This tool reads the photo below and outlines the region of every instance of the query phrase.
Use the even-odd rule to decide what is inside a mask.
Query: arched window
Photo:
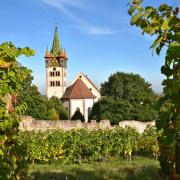
[[[50,86],[54,86],[54,81],[50,81]]]
[[[60,81],[56,81],[56,86],[60,86]]]

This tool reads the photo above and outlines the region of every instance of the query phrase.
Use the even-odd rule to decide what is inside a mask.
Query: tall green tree
[[[31,84],[27,79],[27,84],[24,85],[22,90],[19,95],[19,97],[18,99],[20,103],[26,103],[27,107],[25,112],[23,113],[26,115],[32,116],[33,118],[38,119],[47,119],[47,102],[46,104],[47,99],[41,95],[36,86]]]
[[[90,115],[90,119],[95,119],[99,120],[104,119],[109,119],[112,124],[118,124],[122,120],[134,120],[149,121],[157,119],[157,110],[156,112],[155,107],[157,100],[157,95],[153,91],[150,84],[143,79],[143,78],[136,74],[119,72],[116,72],[109,77],[108,81],[101,84],[101,93],[103,97],[100,101],[95,104]]]
[[[81,120],[83,123],[85,119],[81,112],[79,108],[77,108],[74,114],[71,118],[71,120]]]
[[[25,112],[23,114],[31,116],[36,119],[47,120],[53,120],[54,118],[54,115],[52,114],[56,114],[57,118],[54,119],[59,119],[65,120],[68,118],[67,111],[60,100],[59,98],[53,97],[49,99],[48,99],[40,93],[37,87],[38,86],[33,85],[32,82],[33,78],[31,74],[29,74],[29,75],[25,80],[23,84],[22,88],[19,94],[18,102],[21,103],[26,103],[27,107]],[[28,69],[26,68],[21,66],[22,69]],[[56,111],[56,113],[53,112]]]
[[[27,69],[23,69],[19,68],[19,65],[16,59],[21,55],[30,56],[34,54],[34,51],[28,48],[29,47],[23,48],[18,48],[14,46],[11,42],[6,42],[1,44],[0,45],[0,179],[24,179],[26,175],[26,172],[24,168],[24,158],[19,150],[25,148],[21,148],[18,144],[18,140],[17,136],[19,123],[21,119],[20,116],[23,112],[25,108],[24,104],[19,105],[16,101],[17,96],[22,87],[23,82],[30,73]]]
[[[164,3],[156,8],[152,6],[143,7],[142,4],[143,0],[134,0],[129,4],[130,6],[128,13],[132,16],[131,21],[131,25],[135,25],[141,29],[144,34],[148,34],[156,37],[156,38],[151,47],[155,51],[158,56],[164,47],[166,52],[164,64],[161,68],[161,73],[165,75],[166,79],[161,83],[164,87],[163,91],[165,96],[161,99],[160,112],[160,117],[156,124],[158,129],[163,129],[163,135],[159,139],[161,151],[160,161],[161,167],[163,172],[169,175],[174,171],[174,166],[175,162],[174,159],[176,159],[176,173],[180,176],[180,28],[179,7],[173,7],[168,5]],[[176,157],[175,154],[175,144],[176,146]]]
[[[101,84],[101,92],[102,96],[106,96],[114,98],[116,100],[128,100],[129,102],[141,104],[142,103],[147,103],[151,102],[154,97],[154,94],[150,84],[143,79],[143,78],[139,76],[141,75],[130,73],[117,72],[113,74],[108,78],[108,81]]]
[[[68,112],[66,108],[64,106],[59,98],[52,96],[54,97],[52,97],[48,100],[47,101],[47,109],[54,109],[56,111],[58,115],[58,119],[61,120],[67,120],[68,118]]]

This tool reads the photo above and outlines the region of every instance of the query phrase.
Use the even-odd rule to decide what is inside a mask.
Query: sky
[[[108,80],[110,75],[118,71],[139,74],[147,81],[151,83],[154,91],[158,93],[162,93],[162,88],[161,83],[164,77],[160,74],[160,69],[164,61],[165,51],[159,56],[152,54],[150,47],[154,38],[150,36],[142,36],[140,29],[130,25],[130,17],[127,12],[129,7],[127,5],[130,0],[2,0],[0,7],[0,43],[7,41],[12,41],[17,47],[29,47],[35,50],[35,56],[28,58],[21,56],[19,62],[33,71],[34,78],[33,83],[37,85],[42,94],[45,94],[45,64],[44,55],[47,47],[51,50],[55,27],[57,24],[61,47],[66,49],[69,58],[67,72],[68,84],[70,85],[80,71],[86,74],[99,89],[101,83]],[[152,5],[156,7],[164,2],[174,6],[180,6],[179,0],[145,0],[144,5]]]

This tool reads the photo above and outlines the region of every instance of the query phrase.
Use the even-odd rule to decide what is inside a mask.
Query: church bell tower
[[[44,59],[45,57],[46,75],[46,94],[48,98],[51,98],[53,96],[60,98],[62,97],[66,89],[67,85],[66,86],[67,78],[67,60],[68,60],[66,52],[60,45],[60,43],[58,35],[58,30],[56,26],[55,30],[52,48],[49,52],[48,48],[47,48]]]

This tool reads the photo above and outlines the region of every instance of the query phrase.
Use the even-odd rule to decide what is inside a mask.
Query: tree
[[[154,94],[152,90],[151,85],[138,75],[137,74],[129,73],[117,72],[113,74],[108,78],[108,81],[101,84],[101,92],[102,96],[107,96],[112,97],[115,99],[121,100],[121,99],[125,100],[127,99],[132,102],[136,102],[138,101],[140,103],[146,101],[150,101],[151,98]],[[150,95],[149,99],[148,96],[148,95]]]
[[[25,112],[23,114],[31,116],[36,119],[51,120],[51,118],[50,111],[55,110],[58,116],[57,120],[58,119],[66,120],[68,118],[67,111],[60,100],[59,98],[53,97],[49,99],[48,99],[44,96],[42,96],[35,85],[32,85],[32,81],[33,77],[32,78],[31,73],[26,79],[24,82],[23,87],[19,95],[18,101],[20,102],[18,103],[26,103],[27,107]],[[25,69],[25,67],[20,67],[23,69]]]
[[[48,109],[47,117],[48,119],[53,120],[58,120],[59,119],[59,115],[55,109],[53,108],[49,110]]]
[[[158,129],[163,129],[163,135],[159,139],[161,154],[159,160],[160,160],[161,168],[163,172],[169,175],[174,171],[174,159],[176,158],[176,173],[180,176],[180,92],[180,32],[180,28],[179,7],[173,7],[168,5],[164,3],[157,8],[151,6],[143,7],[142,4],[143,0],[134,0],[129,4],[130,8],[128,12],[132,17],[131,20],[131,25],[135,25],[141,28],[142,32],[156,37],[156,38],[151,47],[155,51],[158,56],[164,47],[165,47],[166,52],[164,65],[161,68],[161,73],[165,75],[166,79],[161,83],[164,87],[163,91],[165,96],[161,99],[160,112],[160,117],[157,122],[156,125]],[[176,157],[175,155],[175,145],[176,147]]]
[[[101,93],[103,97],[99,102],[95,104],[90,115],[90,119],[97,119],[98,121],[102,119],[109,119],[111,122],[111,124],[118,124],[122,120],[134,120],[149,121],[157,119],[157,113],[154,107],[157,101],[157,96],[152,90],[151,85],[138,75],[130,73],[116,72],[109,77],[107,82],[101,83]]]
[[[26,175],[24,164],[24,158],[22,155],[22,150],[25,150],[18,143],[18,137],[17,139],[18,129],[19,123],[21,119],[20,115],[21,115],[25,108],[24,104],[19,105],[16,100],[18,94],[22,87],[24,81],[30,72],[27,70],[19,68],[19,64],[15,59],[21,55],[30,56],[34,54],[34,51],[28,48],[18,48],[14,46],[11,42],[6,42],[1,44],[0,45],[0,179],[24,179]],[[21,150],[21,152],[18,151]]]
[[[59,98],[55,97],[51,97],[47,102],[47,109],[52,108],[54,108],[59,115],[58,119],[63,120],[67,120],[68,118],[68,113],[66,109],[62,103]]]
[[[84,118],[84,117],[80,111],[80,110],[81,109],[77,108],[74,114],[71,119],[72,120],[81,120],[83,123],[85,119]]]
[[[38,89],[35,85],[31,85],[31,84],[28,80],[24,82],[28,83],[24,85],[22,90],[19,95],[18,101],[20,102],[18,103],[26,103],[27,107],[25,112],[23,113],[26,115],[32,116],[33,118],[38,119],[47,119],[47,107],[46,98],[42,96],[38,90]]]

